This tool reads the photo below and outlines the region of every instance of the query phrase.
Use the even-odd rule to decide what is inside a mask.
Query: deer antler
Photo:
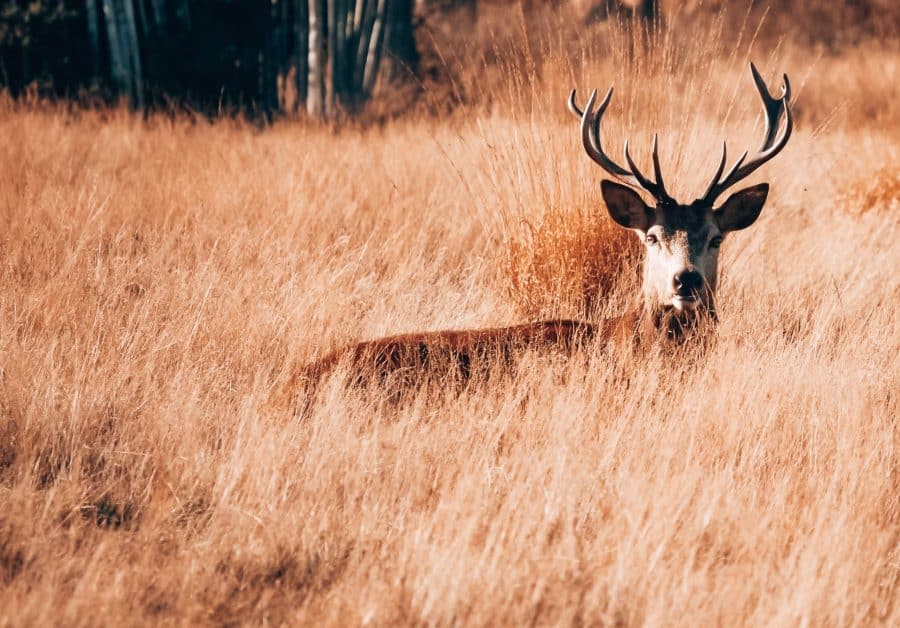
[[[711,205],[721,193],[739,181],[747,177],[765,163],[777,155],[785,146],[791,135],[793,128],[793,121],[789,105],[791,92],[788,76],[784,74],[781,98],[773,98],[755,65],[751,62],[750,67],[753,78],[763,104],[766,121],[766,130],[763,143],[758,153],[745,163],[748,153],[744,152],[726,174],[722,176],[727,158],[727,145],[723,142],[723,154],[717,169],[704,194],[695,202],[703,204]],[[776,137],[779,122],[782,112],[785,114],[785,124],[780,137]]]
[[[581,127],[582,141],[587,154],[608,173],[631,185],[643,188],[661,203],[674,204],[674,200],[666,191],[661,171],[658,153],[658,137],[654,135],[652,155],[655,182],[644,176],[634,162],[630,154],[627,139],[624,148],[625,157],[629,169],[620,166],[607,156],[603,150],[600,137],[600,126],[602,118],[611,100],[613,90],[611,86],[595,112],[593,110],[598,91],[593,90],[583,110],[579,108],[576,102],[576,89],[571,91],[568,101],[568,108],[581,119]]]

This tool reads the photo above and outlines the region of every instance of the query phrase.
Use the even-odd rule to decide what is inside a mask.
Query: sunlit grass
[[[0,117],[0,505],[0,622],[17,625],[142,623],[468,624],[844,625],[900,622],[900,442],[897,208],[897,52],[873,46],[826,58],[797,47],[760,51],[749,30],[739,45],[718,34],[714,23],[709,44],[666,36],[648,48],[624,49],[625,33],[614,31],[611,45],[587,42],[584,64],[553,48],[508,69],[487,103],[461,109],[447,119],[422,115],[375,128],[334,131],[284,121],[262,131],[236,121],[209,124],[155,117],[143,122],[120,111],[67,114],[49,107],[4,104]],[[571,360],[525,355],[516,373],[464,389],[428,386],[401,404],[326,381],[302,421],[283,390],[294,369],[341,343],[400,332],[506,324],[540,316],[599,316],[617,311],[633,297],[635,246],[605,218],[597,186],[601,175],[579,148],[576,122],[563,107],[568,88],[617,87],[604,130],[617,155],[626,136],[647,163],[652,132],[659,131],[665,170],[679,197],[696,196],[727,138],[734,151],[759,143],[760,117],[746,62],[753,58],[773,84],[783,70],[794,80],[798,127],[788,149],[754,178],[773,183],[760,223],[725,244],[717,341],[705,350],[666,355],[590,351]]]

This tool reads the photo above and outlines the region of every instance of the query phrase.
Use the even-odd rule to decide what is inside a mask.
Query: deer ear
[[[622,227],[646,231],[652,223],[652,211],[632,188],[609,180],[602,180],[601,185],[602,195],[611,218]]]
[[[714,214],[719,227],[723,232],[740,230],[748,227],[754,223],[760,214],[767,197],[769,186],[766,182],[739,191],[730,196]]]

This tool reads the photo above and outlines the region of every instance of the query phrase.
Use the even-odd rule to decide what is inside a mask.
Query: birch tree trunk
[[[362,93],[364,84],[364,76],[377,13],[377,5],[376,0],[358,0],[358,12],[360,16],[360,24],[355,53],[352,84],[355,91]]]
[[[308,40],[309,56],[308,54],[307,111],[311,116],[321,119],[325,118],[325,81],[324,66],[325,62],[324,37],[325,32],[323,20],[324,16],[324,8],[322,0],[308,0],[309,33]]]
[[[375,84],[381,62],[384,36],[386,13],[386,0],[377,0],[377,7],[375,13],[375,17],[372,29],[372,33],[367,54],[363,76],[362,90],[365,95],[371,94]]]

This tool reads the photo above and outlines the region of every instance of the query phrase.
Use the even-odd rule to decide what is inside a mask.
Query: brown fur
[[[528,349],[547,349],[570,355],[597,340],[627,342],[637,338],[640,315],[637,311],[605,320],[599,324],[583,321],[559,319],[495,328],[468,330],[450,330],[399,335],[365,341],[343,347],[331,352],[302,370],[295,379],[313,383],[332,372],[339,365],[346,366],[358,384],[370,380],[382,382],[396,373],[406,379],[416,374],[428,371],[454,375],[465,381],[477,373],[486,373],[492,364],[501,363],[512,366],[517,356]]]
[[[669,309],[660,310],[632,309],[625,314],[605,319],[598,324],[585,321],[558,319],[503,327],[468,330],[448,330],[390,336],[345,346],[331,352],[298,372],[291,383],[292,388],[305,384],[315,384],[341,366],[347,367],[354,383],[389,383],[402,387],[418,382],[425,373],[454,377],[464,382],[479,374],[487,374],[493,365],[514,366],[517,357],[527,350],[549,350],[571,355],[595,342],[609,343],[618,348],[652,343],[655,339],[678,342],[694,334],[698,321],[695,316],[687,318]],[[714,311],[704,315],[715,323]]]
[[[464,379],[470,378],[474,372],[483,370],[493,361],[511,362],[514,356],[526,348],[537,347],[557,348],[565,353],[571,353],[593,339],[596,333],[595,326],[587,322],[568,320],[552,320],[506,327],[469,330],[452,330],[398,335],[366,341],[340,348],[328,354],[305,369],[305,376],[312,381],[318,379],[334,370],[339,365],[345,365],[355,376],[373,376],[381,381],[393,373],[433,370],[454,372]]]

